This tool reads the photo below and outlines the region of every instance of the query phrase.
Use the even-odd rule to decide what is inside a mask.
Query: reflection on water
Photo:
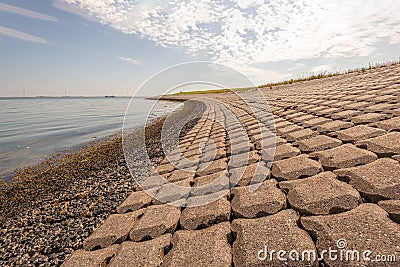
[[[72,147],[121,131],[125,112],[130,99],[126,98],[1,98],[0,103],[0,179],[9,178],[5,176],[17,168],[37,164],[60,150]],[[135,99],[134,116],[129,116],[135,120],[127,122],[129,127],[141,124],[146,120],[148,112],[156,101],[141,99]],[[177,108],[178,103],[164,101],[158,103],[151,113],[150,118],[163,115]]]

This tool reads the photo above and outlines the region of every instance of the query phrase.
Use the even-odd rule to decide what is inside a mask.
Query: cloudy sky
[[[208,61],[228,66],[246,75],[257,84],[304,76],[325,71],[339,71],[374,63],[400,59],[400,1],[396,0],[242,0],[67,0],[0,0],[0,96],[71,95],[131,95],[148,77],[172,65],[193,61]],[[172,75],[185,75],[185,73],[176,73]],[[218,74],[213,68],[211,73]]]

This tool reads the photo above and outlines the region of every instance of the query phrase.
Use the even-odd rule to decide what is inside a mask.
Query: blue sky
[[[0,96],[15,96],[58,95],[132,95],[147,78],[163,69],[176,64],[198,60],[204,60],[226,65],[241,72],[258,84],[301,76],[324,71],[338,71],[384,61],[400,59],[400,2],[385,0],[322,0],[304,1],[282,0],[269,1],[261,0],[217,0],[213,1],[147,0],[18,0],[8,1],[0,0]],[[148,88],[145,94],[154,94],[164,85],[160,83],[154,89]],[[182,71],[170,75],[191,75]],[[228,80],[229,86],[235,86],[234,80]],[[210,69],[209,73],[216,75],[217,71]]]

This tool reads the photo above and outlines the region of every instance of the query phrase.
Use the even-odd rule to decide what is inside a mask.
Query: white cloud
[[[329,65],[322,65],[316,66],[311,69],[311,72],[315,73],[319,73],[329,71],[332,69],[332,66],[328,64]]]
[[[201,1],[195,0],[134,0],[130,1],[118,0],[64,0],[101,22],[127,34],[131,34],[150,40],[163,47],[175,47],[184,48],[188,54],[201,58],[210,57],[214,62],[243,67],[248,71],[261,72],[250,66],[258,63],[277,62],[288,60],[293,61],[323,57],[328,58],[366,56],[373,56],[377,51],[378,43],[385,40],[393,44],[400,44],[400,0],[321,0],[309,1],[277,0],[205,0]]]
[[[58,21],[58,19],[54,17],[40,13],[32,11],[22,8],[7,4],[3,3],[0,3],[0,10],[3,11],[19,15],[36,19],[50,21],[54,21],[54,22]]]
[[[47,41],[46,40],[36,36],[31,35],[12,29],[1,26],[0,27],[0,35],[4,35],[9,37],[18,39],[26,41],[34,42],[39,43],[47,43]]]
[[[77,15],[82,17],[90,21],[96,21],[95,19],[91,17],[87,14],[81,9],[63,0],[54,0],[52,3],[53,7],[54,7],[60,10]]]
[[[116,58],[120,60],[128,63],[131,64],[141,65],[141,63],[137,60],[127,57],[118,57]]]

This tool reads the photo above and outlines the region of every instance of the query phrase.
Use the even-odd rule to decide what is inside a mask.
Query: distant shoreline
[[[130,96],[39,96],[19,97],[17,96],[13,97],[1,97],[0,95],[0,100],[3,99],[8,99],[6,100],[13,99],[83,99],[81,98],[88,99],[94,99],[119,98],[133,98]],[[147,97],[143,97],[138,96],[134,98],[145,98]]]

